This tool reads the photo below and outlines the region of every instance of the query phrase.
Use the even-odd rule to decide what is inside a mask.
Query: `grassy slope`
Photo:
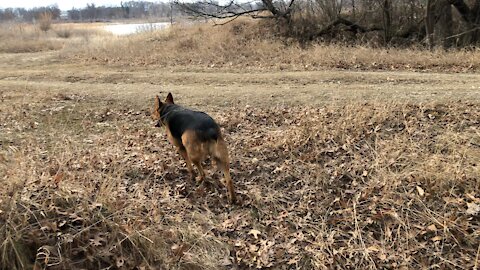
[[[80,50],[76,49],[68,53],[68,57],[73,57],[77,61],[87,61],[109,65],[124,66],[157,66],[184,67],[202,69],[206,67],[236,70],[298,70],[303,71],[329,69],[382,70],[447,71],[456,72],[477,71],[480,67],[480,53],[477,49],[450,51],[437,50],[430,52],[420,48],[401,49],[391,48],[374,48],[366,46],[350,46],[315,44],[311,44],[305,47],[293,41],[281,40],[267,28],[258,27],[256,22],[241,20],[221,27],[207,24],[200,24],[192,26],[186,26],[178,25],[169,30],[155,33],[149,33],[128,38],[121,38],[121,42],[111,43],[112,39],[97,39],[83,45]]]
[[[202,269],[241,267],[308,268],[358,267],[363,268],[416,268],[430,266],[470,269],[478,264],[479,221],[477,207],[480,203],[479,143],[480,93],[477,74],[329,71],[278,72],[276,67],[239,72],[238,67],[225,71],[200,65],[140,67],[118,63],[112,66],[59,60],[57,52],[32,54],[0,55],[1,130],[0,167],[1,182],[0,205],[1,265],[8,269],[25,267],[36,260],[39,266],[50,264],[50,268],[77,268],[126,267]],[[210,183],[201,188],[189,181],[183,163],[166,140],[163,131],[152,127],[148,117],[152,96],[160,91],[172,91],[179,103],[209,112],[221,125],[226,135],[232,158],[232,173],[241,201],[239,205],[227,206],[224,188],[215,183],[220,175],[209,168]]]

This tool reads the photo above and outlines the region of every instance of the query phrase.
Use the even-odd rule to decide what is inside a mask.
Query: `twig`
[[[353,201],[353,212],[355,227],[356,232],[362,246],[363,251],[364,255],[373,265],[376,270],[376,266],[374,261],[370,256],[362,237],[360,228],[359,228],[356,209],[356,205],[359,196],[355,196],[354,200]]]
[[[469,33],[475,31],[480,30],[480,26],[478,27],[476,27],[471,29],[458,34],[453,35],[445,38],[444,40],[446,40],[461,36]]]
[[[475,260],[475,263],[473,268],[474,270],[478,270],[478,265],[480,258],[480,243],[477,249],[477,252]]]

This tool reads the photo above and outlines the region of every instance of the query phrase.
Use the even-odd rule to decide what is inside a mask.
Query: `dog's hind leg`
[[[230,175],[230,162],[227,148],[224,140],[220,137],[214,145],[212,151],[212,155],[216,162],[218,168],[223,172],[224,178],[224,185],[226,186],[228,194],[228,198],[230,203],[234,203],[236,200],[234,189],[233,182]]]

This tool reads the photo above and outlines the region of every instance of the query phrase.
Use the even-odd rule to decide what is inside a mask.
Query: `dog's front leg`
[[[192,180],[195,180],[195,174],[192,165],[192,163],[184,147],[178,147],[178,151],[182,157],[183,157],[185,161],[187,166],[187,170],[188,170]]]

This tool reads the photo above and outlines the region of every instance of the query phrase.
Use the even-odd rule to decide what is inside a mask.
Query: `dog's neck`
[[[160,111],[160,118],[163,123],[165,123],[166,119],[167,121],[169,116],[172,112],[183,110],[185,110],[185,109],[175,104],[164,104]]]

